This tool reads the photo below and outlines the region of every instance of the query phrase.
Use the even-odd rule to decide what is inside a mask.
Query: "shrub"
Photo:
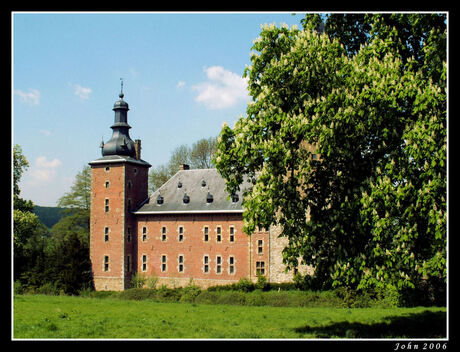
[[[396,307],[400,306],[401,296],[399,292],[395,286],[390,285],[386,287],[381,289],[376,289],[376,294],[374,298],[376,305],[386,307]]]
[[[342,305],[342,300],[338,297],[334,291],[330,290],[328,291],[323,291],[317,292],[317,297],[316,306],[339,307],[343,306]]]
[[[79,295],[82,297],[99,298],[118,297],[120,296],[122,292],[114,291],[96,291],[89,288],[84,289],[79,291]]]
[[[131,277],[131,287],[134,288],[140,288],[144,287],[145,284],[147,279],[144,275],[137,273]]]
[[[181,298],[183,289],[179,287],[177,288],[169,288],[165,285],[161,285],[156,291],[156,295],[155,296],[156,300],[164,302],[179,302]]]
[[[48,282],[37,288],[35,292],[40,294],[51,295],[58,295],[62,293],[59,289],[55,283]]]
[[[266,301],[262,291],[260,290],[255,290],[252,292],[247,294],[246,299],[247,305],[252,306],[261,306],[266,305]]]
[[[158,278],[155,276],[151,276],[147,278],[145,283],[147,287],[151,289],[155,289],[158,282]]]
[[[219,293],[212,291],[207,290],[205,291],[201,291],[197,296],[195,299],[195,303],[210,304],[217,304]]]
[[[217,295],[217,304],[239,305],[246,305],[247,302],[245,293],[237,291],[233,291],[227,292],[229,291],[225,292],[222,292]]]
[[[14,294],[23,294],[24,292],[24,288],[20,281],[18,280],[14,282]]]
[[[296,299],[298,295],[288,294],[287,292],[283,292],[272,291],[268,292],[264,292],[264,300],[266,305],[278,307],[287,306],[292,306],[297,304]]]
[[[249,279],[245,278],[241,278],[236,285],[237,289],[243,292],[250,292],[254,290],[255,289],[254,285]]]
[[[269,290],[270,288],[269,283],[268,285],[267,278],[263,275],[257,275],[257,281],[255,285],[254,284],[255,289],[259,289],[265,291]]]
[[[118,296],[119,298],[129,300],[137,300],[154,299],[155,297],[155,290],[150,289],[136,288],[132,288],[124,291],[121,291]]]
[[[196,297],[201,293],[201,289],[198,286],[194,285],[189,285],[182,289],[182,291],[180,299],[181,302],[187,302],[191,303],[195,301]]]

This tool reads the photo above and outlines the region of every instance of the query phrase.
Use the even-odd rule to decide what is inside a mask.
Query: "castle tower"
[[[102,157],[89,163],[91,167],[91,203],[90,226],[90,257],[92,265],[93,279],[96,290],[123,290],[128,287],[132,276],[137,270],[136,264],[137,260],[137,227],[134,212],[148,197],[148,170],[151,165],[140,158],[141,140],[133,141],[129,135],[130,126],[127,120],[128,104],[123,99],[124,95],[122,91],[119,96],[119,100],[115,102],[113,109],[115,113],[114,123],[111,127],[113,131],[111,139],[107,143],[101,142]]]

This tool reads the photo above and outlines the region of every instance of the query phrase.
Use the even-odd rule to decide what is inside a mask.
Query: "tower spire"
[[[123,90],[123,78],[120,78],[121,82],[121,90],[119,95],[120,99],[115,102],[113,109],[115,112],[114,123],[111,127],[113,131],[112,138],[102,146],[102,156],[113,155],[122,155],[134,157],[135,155],[135,150],[134,141],[132,141],[129,135],[129,129],[132,127],[128,124],[127,117],[127,113],[129,109],[128,103],[123,100],[124,95]]]

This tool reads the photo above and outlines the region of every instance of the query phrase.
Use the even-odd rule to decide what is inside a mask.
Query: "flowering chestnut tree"
[[[221,131],[214,160],[217,168],[226,181],[228,193],[236,192],[246,176],[252,181],[252,187],[244,192],[244,230],[251,235],[257,226],[281,225],[283,235],[290,241],[283,252],[284,262],[291,268],[296,268],[300,261],[315,268],[314,275],[309,280],[319,288],[342,286],[357,288],[377,287],[412,288],[432,279],[446,282],[446,193],[447,135],[446,112],[446,55],[442,52],[446,31],[436,16],[436,27],[421,14],[387,18],[377,15],[367,16],[362,20],[368,33],[359,37],[361,44],[354,42],[351,50],[349,33],[345,38],[332,30],[345,22],[336,15],[326,22],[326,31],[316,31],[322,19],[317,14],[305,17],[303,30],[285,26],[265,25],[254,43],[251,55],[252,65],[245,70],[252,99],[246,112],[232,128],[225,124]],[[411,30],[410,41],[400,34],[404,28]]]

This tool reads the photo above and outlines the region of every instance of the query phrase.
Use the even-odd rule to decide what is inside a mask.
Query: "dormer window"
[[[232,202],[233,202],[235,203],[239,201],[239,196],[236,194],[234,194],[230,197],[232,198]]]
[[[190,197],[185,193],[183,198],[183,202],[184,204],[188,204],[190,201]]]
[[[208,203],[212,203],[213,201],[213,197],[210,193],[209,191],[206,198],[206,202]]]
[[[164,200],[163,196],[162,196],[159,194],[157,198],[157,204],[161,205],[162,203],[163,205]]]
[[[182,188],[182,184],[180,180],[178,183],[178,187],[177,185],[178,188]]]
[[[202,180],[201,185],[203,187],[207,186],[206,185],[206,181],[204,180]]]

